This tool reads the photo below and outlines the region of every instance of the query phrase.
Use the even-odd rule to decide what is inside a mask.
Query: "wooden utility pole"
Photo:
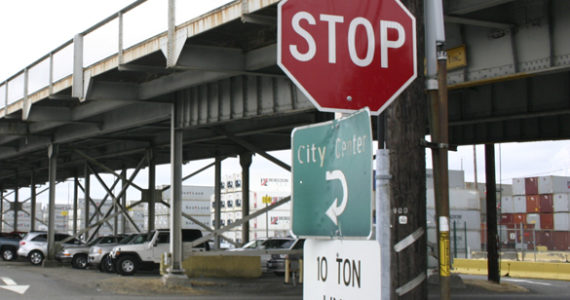
[[[390,185],[391,203],[391,242],[392,246],[391,261],[392,294],[390,299],[427,299],[427,280],[426,276],[427,264],[426,196],[425,148],[420,143],[425,139],[428,109],[426,95],[424,91],[424,32],[423,1],[417,0],[402,0],[402,2],[416,18],[418,77],[386,111],[386,141],[387,147],[390,151],[390,173],[392,177]],[[406,245],[399,243],[407,237],[412,237],[415,241]],[[402,250],[399,246],[395,250],[395,245],[406,246]]]

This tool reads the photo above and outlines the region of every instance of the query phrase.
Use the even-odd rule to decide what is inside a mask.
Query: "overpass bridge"
[[[7,190],[30,186],[35,203],[35,184],[49,181],[52,194],[56,182],[71,178],[85,177],[86,181],[81,187],[89,196],[89,174],[110,173],[145,194],[147,203],[154,203],[154,165],[172,163],[174,191],[180,188],[182,162],[205,158],[216,158],[216,182],[220,182],[219,163],[224,157],[239,156],[246,175],[252,153],[259,153],[287,170],[287,165],[271,157],[267,151],[290,148],[290,132],[294,127],[332,119],[332,114],[318,112],[276,65],[277,0],[236,0],[194,19],[177,24],[175,4],[155,14],[168,17],[168,27],[161,33],[124,48],[123,18],[152,1],[140,0],[79,34],[0,84],[0,190]],[[459,145],[486,143],[567,139],[570,135],[570,40],[567,36],[570,26],[570,2],[559,0],[444,0],[447,41],[449,52],[449,100],[450,142]],[[89,49],[84,41],[110,24],[117,24],[116,34],[107,38],[118,46],[112,55],[87,64],[83,56]],[[139,187],[131,180],[142,167],[150,166],[148,190]],[[122,192],[109,198],[123,210]],[[55,68],[62,59],[70,72],[60,72]],[[134,176],[127,178],[117,170],[135,169]],[[110,217],[121,213],[108,211],[105,215]],[[12,207],[19,207],[17,196]]]

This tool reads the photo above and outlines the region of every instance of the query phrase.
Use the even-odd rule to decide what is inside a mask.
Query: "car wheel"
[[[42,252],[37,250],[33,250],[28,256],[28,260],[29,260],[31,264],[36,265],[41,265],[44,259],[44,256]]]
[[[79,254],[74,256],[71,263],[73,268],[81,269],[85,269],[87,266],[88,265],[87,256],[83,254]]]
[[[7,248],[2,249],[1,254],[3,260],[6,261],[14,260],[16,257],[15,252],[16,251],[12,248],[7,247]]]
[[[138,263],[134,257],[130,256],[124,256],[119,258],[115,267],[118,273],[125,276],[132,275],[136,272],[137,268],[137,263]]]
[[[112,259],[107,255],[103,257],[99,265],[99,270],[102,272],[114,273],[115,269]]]

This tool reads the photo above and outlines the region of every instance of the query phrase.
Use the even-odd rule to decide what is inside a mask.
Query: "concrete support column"
[[[84,175],[85,180],[84,185],[84,210],[83,219],[84,229],[86,230],[89,226],[89,220],[90,216],[89,212],[90,204],[89,202],[90,198],[90,172],[87,163],[85,164]],[[89,231],[85,231],[84,235],[84,239],[86,242],[89,238]]]
[[[79,181],[78,177],[77,172],[75,172],[74,179],[73,201],[73,233],[74,237],[77,234],[78,230],[77,222],[78,220],[78,191]]]
[[[216,230],[221,228],[221,170],[221,158],[216,156],[215,161],[215,193],[214,208],[215,212],[214,223],[214,227]],[[221,239],[219,235],[216,235],[215,240],[215,247],[218,251],[220,249],[220,245]]]
[[[182,155],[183,151],[183,131],[178,126],[180,122],[178,122],[179,116],[176,106],[173,106],[171,129],[171,192],[170,215],[170,250],[172,257],[172,263],[171,267],[168,271],[169,274],[178,275],[184,274],[184,270],[182,268],[182,255],[181,214],[182,182],[182,163],[183,159]]]
[[[56,189],[56,175],[57,165],[58,145],[52,144],[48,146],[49,169],[48,168],[49,176],[49,193],[48,216],[48,235],[47,256],[44,262],[44,267],[47,263],[55,261],[55,211]]]
[[[36,194],[36,193],[35,172],[32,172],[30,182],[30,190],[31,196],[30,194],[31,202],[31,208],[30,215],[31,213],[30,231],[35,231],[36,229],[35,222],[36,224],[36,201],[37,203]]]
[[[249,214],[249,178],[249,169],[251,165],[252,161],[252,153],[245,153],[240,155],[240,163],[242,170],[242,218],[246,218]],[[244,222],[242,225],[242,244],[249,242],[249,222]]]
[[[148,203],[148,230],[149,232],[155,229],[155,208],[156,198],[155,194],[156,180],[156,162],[153,151],[152,149],[147,151],[149,167],[148,184],[148,190],[149,194]]]

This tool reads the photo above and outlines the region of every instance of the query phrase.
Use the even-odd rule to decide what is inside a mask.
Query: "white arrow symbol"
[[[333,180],[339,180],[341,183],[343,191],[343,198],[340,206],[337,206],[338,198],[335,199],[331,206],[327,209],[326,214],[333,222],[337,226],[337,217],[343,213],[346,208],[348,200],[348,191],[346,179],[342,171],[338,170],[332,171],[326,171],[326,181]]]
[[[23,294],[26,292],[29,287],[29,285],[18,285],[15,281],[10,278],[6,277],[0,277],[0,279],[7,285],[1,286],[0,284],[0,288],[11,291],[16,293]]]

